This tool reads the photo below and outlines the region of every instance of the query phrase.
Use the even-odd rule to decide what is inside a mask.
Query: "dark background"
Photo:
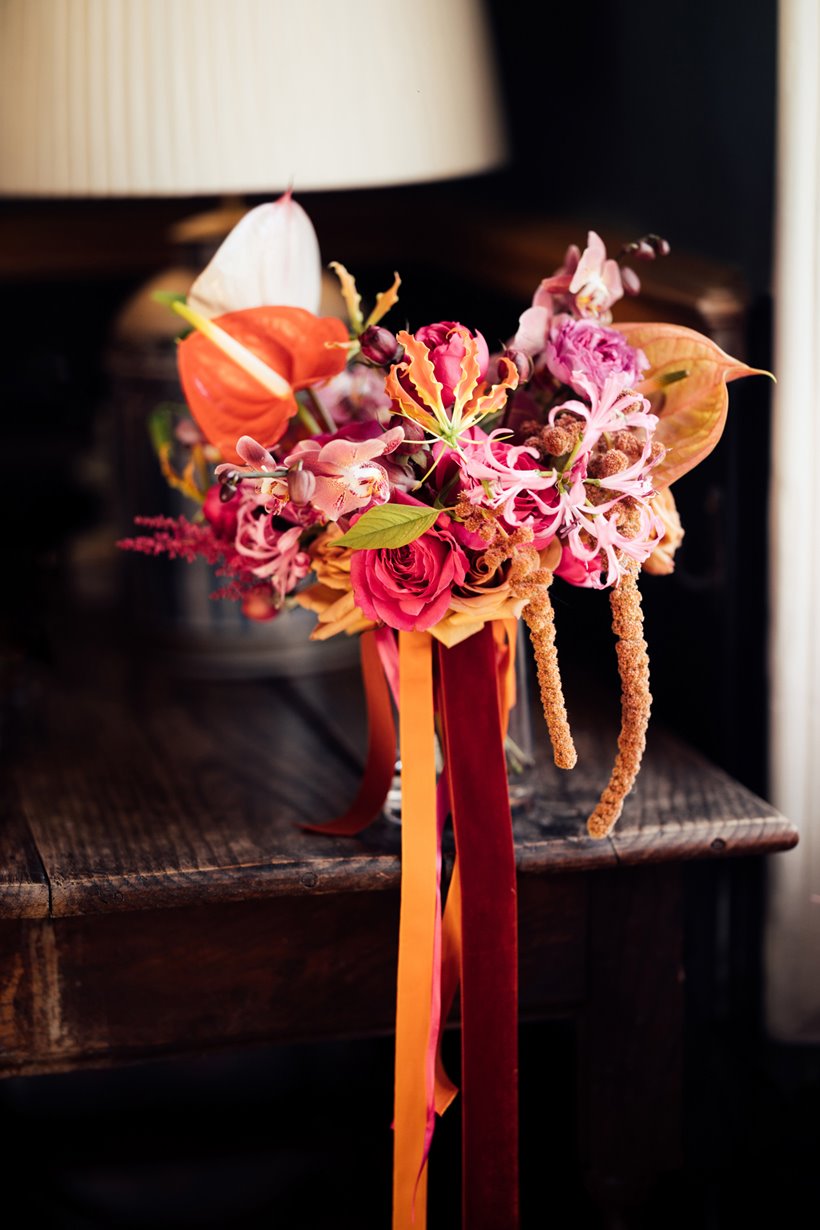
[[[528,301],[514,298],[472,233],[458,269],[442,279],[436,220],[481,210],[506,228],[516,211],[550,224],[572,220],[581,243],[588,229],[631,237],[659,231],[677,252],[705,258],[745,288],[744,357],[755,367],[771,368],[771,271],[774,171],[776,8],[774,0],[654,4],[647,0],[610,0],[598,5],[539,5],[531,11],[496,0],[489,4],[512,140],[512,161],[501,171],[461,183],[353,194],[302,194],[300,199],[317,224],[324,257],[349,263],[372,294],[396,267],[403,275],[402,309],[413,328],[430,319],[455,318],[503,339]],[[202,1060],[119,1073],[10,1081],[0,1088],[0,1106],[15,1139],[10,1162],[22,1165],[45,1123],[63,1143],[42,1166],[34,1203],[46,1226],[221,1226],[325,1226],[318,1173],[343,1202],[358,1183],[369,1193],[361,1225],[385,1225],[389,1134],[357,1121],[356,1106],[378,1104],[389,1117],[391,1051],[385,1040]],[[177,255],[168,239],[169,224],[218,202],[0,202],[0,280],[4,301],[2,420],[6,596],[1,617],[5,700],[26,664],[49,659],[49,624],[77,601],[122,612],[121,567],[106,544],[119,526],[116,399],[107,362],[112,318],[145,280]],[[689,881],[687,1166],[644,1217],[719,1228],[777,1220],[786,1227],[797,1195],[818,1199],[812,1154],[818,1143],[816,1062],[813,1052],[772,1044],[762,1028],[760,946],[765,887],[761,866],[694,867]],[[657,721],[671,726],[758,793],[766,794],[766,496],[770,384],[757,377],[732,386],[727,432],[713,455],[675,489],[687,533],[674,576],[643,584]],[[576,1224],[595,1224],[573,1176],[572,1038],[557,1027],[527,1027],[521,1037],[540,1085],[523,1092],[525,1209],[550,1208],[544,1187],[575,1201]],[[571,679],[591,669],[601,686],[612,688],[607,604],[594,595],[556,587],[559,646]],[[410,207],[423,222],[423,243],[395,225]],[[442,1126],[441,1156],[457,1147]],[[352,1123],[362,1135],[355,1154],[348,1145]],[[532,288],[553,269],[532,266]]]

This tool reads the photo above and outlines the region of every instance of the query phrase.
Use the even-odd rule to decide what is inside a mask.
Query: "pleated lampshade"
[[[92,197],[185,196],[373,187],[463,177],[499,166],[505,157],[505,134],[486,15],[480,0],[414,0],[412,6],[386,0],[35,0],[1,0],[0,5],[0,194],[19,196]]]

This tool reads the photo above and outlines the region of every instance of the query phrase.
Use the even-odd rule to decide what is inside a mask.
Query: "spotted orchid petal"
[[[321,263],[318,239],[309,217],[288,191],[276,201],[260,205],[250,210],[229,233],[210,262],[193,284],[187,300],[194,309],[209,318],[233,311],[266,305],[296,306],[315,313],[319,310],[321,290]]]

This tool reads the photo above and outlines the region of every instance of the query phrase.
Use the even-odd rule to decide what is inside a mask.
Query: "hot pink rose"
[[[461,363],[466,352],[459,330],[466,328],[456,322],[448,321],[422,327],[416,331],[415,338],[427,347],[434,369],[436,378],[442,386],[442,400],[445,407],[452,405],[454,400],[454,390],[461,376]],[[487,344],[482,334],[476,331],[473,335],[478,345],[478,359],[480,367],[480,379],[485,379],[489,363],[489,352]]]
[[[356,604],[368,619],[405,631],[429,629],[443,617],[450,604],[453,587],[462,584],[467,574],[468,558],[448,525],[449,519],[443,514],[434,526],[414,542],[397,549],[367,549],[354,552],[351,558],[350,576]],[[394,492],[393,502],[416,505],[420,502],[400,492]]]

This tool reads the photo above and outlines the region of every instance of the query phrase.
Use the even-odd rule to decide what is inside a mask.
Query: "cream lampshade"
[[[388,0],[73,0],[0,0],[0,194],[19,196],[94,197],[188,196],[361,188],[463,177],[499,166],[505,157],[503,125],[488,29],[481,0],[415,0],[411,6]]]

